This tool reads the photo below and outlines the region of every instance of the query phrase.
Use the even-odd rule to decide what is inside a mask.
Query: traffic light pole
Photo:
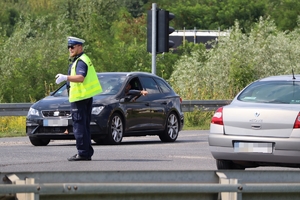
[[[157,20],[157,5],[158,4],[154,3],[152,5],[152,73],[155,74],[156,74],[156,43],[157,45],[156,41],[157,39],[156,37],[157,22],[156,18]]]
[[[169,48],[173,47],[174,45],[174,41],[170,40],[169,39],[169,34],[170,34],[176,30],[174,28],[169,26],[169,21],[173,19],[175,16],[174,14],[169,12],[169,11],[157,8],[157,4],[156,3],[152,3],[152,10],[148,10],[147,13],[147,52],[151,53],[152,55],[152,73],[156,75],[156,57],[157,53],[160,53],[169,52]]]

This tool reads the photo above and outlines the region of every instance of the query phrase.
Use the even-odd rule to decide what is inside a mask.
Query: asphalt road
[[[214,160],[209,151],[207,139],[208,135],[208,130],[192,130],[190,131],[181,131],[176,142],[172,143],[162,143],[158,137],[159,136],[135,137],[124,138],[121,145],[100,145],[92,144],[95,151],[92,161],[81,161],[73,162],[67,161],[67,158],[77,153],[76,151],[75,140],[61,140],[51,141],[49,145],[44,147],[37,147],[32,145],[27,137],[9,138],[0,138],[0,172],[21,172],[74,171],[111,171],[134,170],[217,170]],[[274,169],[300,170],[298,169],[265,167],[265,168],[246,169],[249,170],[270,170]]]

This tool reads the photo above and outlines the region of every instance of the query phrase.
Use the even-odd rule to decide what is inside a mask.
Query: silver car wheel
[[[179,125],[177,117],[176,118],[175,113],[174,115],[173,113],[169,115],[168,120],[167,128],[168,130],[168,134],[171,139],[176,139],[178,135],[179,127]]]
[[[115,115],[112,120],[111,127],[111,134],[112,138],[115,143],[120,143],[122,139],[123,135],[123,124],[122,119],[118,116],[120,115]]]
[[[174,113],[170,113],[168,117],[166,122],[165,129],[159,136],[160,140],[163,142],[172,142],[176,141],[177,138],[179,133],[179,121],[177,115]]]

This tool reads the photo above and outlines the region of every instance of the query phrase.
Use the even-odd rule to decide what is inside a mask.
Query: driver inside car
[[[130,92],[132,85],[131,87],[131,83],[128,83],[125,88],[125,96],[129,96],[127,95],[131,96],[127,99],[129,99],[129,101],[133,102],[142,95],[145,96],[148,94],[148,91],[144,90],[133,90],[137,92],[133,95],[129,94],[129,90]]]

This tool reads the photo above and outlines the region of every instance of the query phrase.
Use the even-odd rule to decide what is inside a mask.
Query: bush
[[[177,93],[184,99],[193,100],[193,99],[202,100],[229,100],[234,98],[240,90],[253,81],[268,76],[277,75],[292,74],[293,71],[298,74],[300,73],[300,65],[298,61],[300,58],[300,31],[299,27],[291,32],[286,32],[278,31],[273,21],[269,19],[261,19],[253,27],[250,33],[246,34],[242,32],[237,22],[230,32],[228,36],[219,37],[218,43],[213,43],[213,48],[207,51],[197,50],[192,52],[190,56],[185,56],[180,59],[174,67],[174,71],[171,76],[169,81]],[[204,114],[200,112],[186,113],[186,124],[189,126],[196,125],[200,126],[203,122],[202,118]]]
[[[26,117],[23,116],[19,117],[10,116],[8,117],[0,117],[0,138],[3,137],[13,137],[22,136],[26,136]]]
[[[208,130],[209,128],[211,119],[214,113],[214,111],[204,111],[200,109],[197,109],[192,112],[185,112],[184,115],[185,118],[184,129],[195,128],[193,129]]]

